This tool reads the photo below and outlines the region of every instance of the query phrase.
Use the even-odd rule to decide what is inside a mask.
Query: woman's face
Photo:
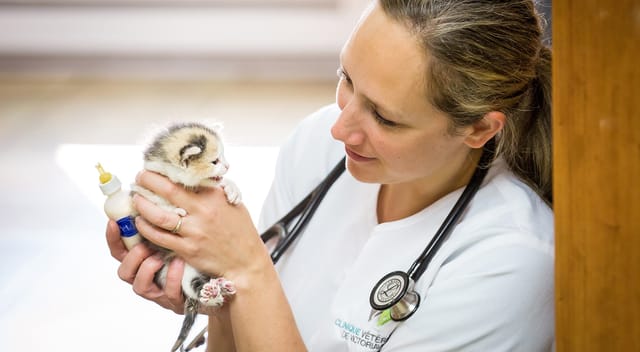
[[[334,138],[344,143],[347,156],[347,168],[354,177],[363,182],[393,184],[450,180],[457,175],[468,160],[470,149],[464,142],[466,132],[463,128],[454,135],[450,133],[448,118],[432,106],[427,100],[426,86],[424,82],[428,59],[415,38],[404,26],[389,19],[378,6],[374,6],[364,16],[343,48],[341,55],[340,77],[336,95],[337,103],[342,111],[331,131]]]

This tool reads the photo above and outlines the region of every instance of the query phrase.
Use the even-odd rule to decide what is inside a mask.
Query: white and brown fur
[[[173,182],[183,185],[189,189],[196,189],[202,187],[222,187],[230,204],[238,204],[241,200],[241,195],[236,185],[230,180],[223,178],[229,167],[224,155],[224,147],[219,133],[220,127],[210,128],[200,123],[178,123],[170,126],[154,138],[144,152],[144,168],[166,176]],[[209,281],[210,277],[200,273],[186,263],[182,283],[182,288],[185,298],[185,316],[180,334],[171,351],[175,351],[182,346],[195,320],[199,306],[199,293],[205,283]],[[183,209],[170,204],[167,200],[138,185],[132,185],[132,190],[150,200],[164,209],[172,211],[181,216],[186,216],[187,212]],[[165,265],[156,274],[155,281],[162,288],[166,283],[168,264],[175,255],[172,251],[155,246],[163,254]]]

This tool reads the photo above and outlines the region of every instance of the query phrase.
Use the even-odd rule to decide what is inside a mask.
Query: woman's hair
[[[529,185],[548,203],[552,203],[551,99],[551,51],[542,44],[543,34],[543,20],[537,13],[532,0],[378,0],[383,10],[391,18],[407,26],[425,48],[429,63],[425,78],[427,86],[428,98],[433,105],[451,118],[451,131],[455,132],[456,128],[469,125],[479,120],[488,112],[499,111],[506,115],[505,125],[496,142],[496,156],[501,156],[516,175]]]

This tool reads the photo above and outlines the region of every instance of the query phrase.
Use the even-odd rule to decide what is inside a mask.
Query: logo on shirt
[[[342,338],[350,343],[358,345],[366,349],[374,351],[380,350],[387,341],[389,337],[382,336],[375,332],[369,331],[350,323],[337,318],[334,324],[338,329]]]

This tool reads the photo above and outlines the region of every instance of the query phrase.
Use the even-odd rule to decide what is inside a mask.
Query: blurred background
[[[141,167],[141,147],[150,134],[171,121],[194,120],[223,123],[230,169],[229,177],[238,183],[251,213],[256,219],[272,178],[272,167],[278,148],[299,120],[316,109],[333,101],[339,50],[369,0],[0,0],[0,215],[0,351],[148,351],[169,350],[183,319],[136,296],[128,285],[117,279],[117,262],[110,257],[104,238],[106,217],[102,211],[104,198],[98,187],[98,173],[93,166],[98,162],[128,185]],[[206,322],[200,318],[198,328]]]

